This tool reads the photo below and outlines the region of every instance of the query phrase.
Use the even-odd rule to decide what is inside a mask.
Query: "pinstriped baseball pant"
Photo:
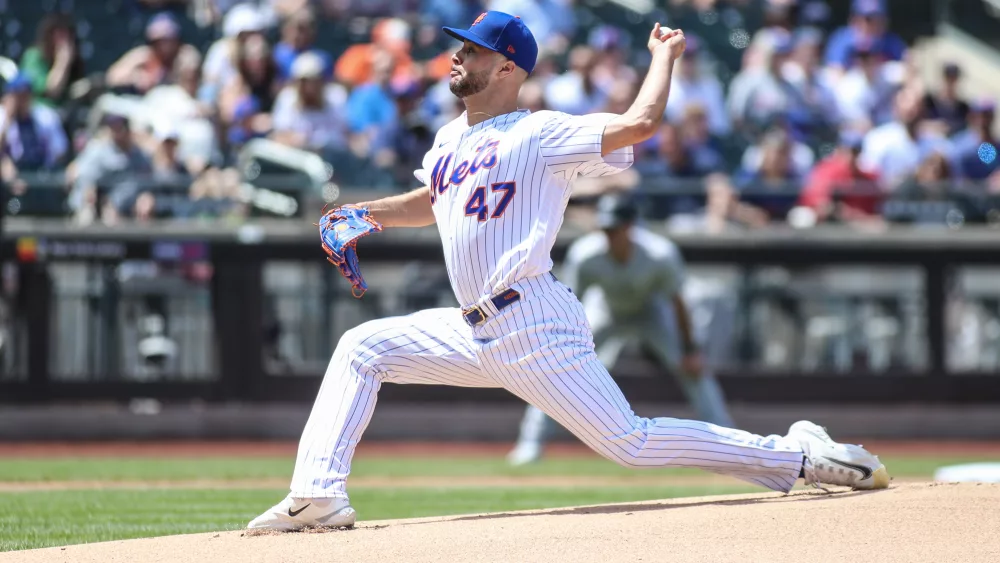
[[[693,467],[728,475],[777,491],[788,492],[799,476],[803,454],[797,441],[776,435],[766,437],[703,422],[668,418],[643,418],[635,415],[621,391],[595,355],[592,338],[582,307],[566,286],[545,275],[523,280],[514,285],[523,299],[490,316],[487,321],[471,329],[456,308],[426,310],[411,315],[370,321],[345,333],[334,353],[299,444],[295,469],[290,488],[292,496],[308,498],[344,497],[353,453],[373,413],[379,388],[383,383],[438,384],[472,387],[502,387],[541,409],[601,455],[625,467]]]

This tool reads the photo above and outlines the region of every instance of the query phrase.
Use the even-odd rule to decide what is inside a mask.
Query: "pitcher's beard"
[[[449,83],[450,91],[456,96],[460,98],[465,98],[479,93],[486,89],[489,83],[488,76],[488,71],[482,71],[478,73],[469,73],[460,77],[458,81]]]

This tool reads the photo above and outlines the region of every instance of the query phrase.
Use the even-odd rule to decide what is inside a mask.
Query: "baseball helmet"
[[[638,217],[638,206],[633,197],[627,194],[608,194],[601,197],[597,204],[597,223],[600,229],[606,229],[613,228],[633,223]]]

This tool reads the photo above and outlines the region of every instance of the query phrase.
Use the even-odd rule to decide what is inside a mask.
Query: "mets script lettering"
[[[465,160],[451,168],[454,153],[449,153],[440,157],[432,170],[431,179],[431,200],[433,204],[436,200],[438,195],[443,194],[451,185],[458,186],[469,176],[476,174],[479,170],[492,168],[498,163],[497,148],[499,141],[488,140],[475,149],[475,153],[471,161]]]

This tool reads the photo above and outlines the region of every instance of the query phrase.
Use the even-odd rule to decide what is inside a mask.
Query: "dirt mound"
[[[215,563],[333,560],[360,563],[372,561],[413,562],[468,561],[622,562],[647,561],[760,561],[801,563],[805,561],[958,562],[1000,562],[1000,511],[1000,484],[900,484],[879,492],[841,492],[799,491],[790,495],[756,494],[508,513],[362,523],[355,531],[281,534],[248,537],[236,532],[142,539],[0,554],[0,562],[85,562],[141,561],[146,563],[211,561]]]

